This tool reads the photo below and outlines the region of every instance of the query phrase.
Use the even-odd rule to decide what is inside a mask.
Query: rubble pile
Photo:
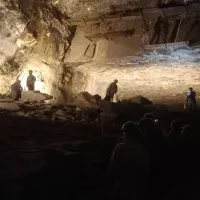
[[[100,113],[101,111],[97,104],[95,97],[90,94],[86,92],[81,93],[77,95],[72,104],[66,105],[55,105],[49,102],[53,97],[46,94],[35,91],[23,91],[21,99],[19,101],[15,101],[11,98],[6,96],[0,95],[0,108],[1,112],[9,113],[9,114],[22,117],[31,118],[42,120],[53,121],[51,122],[63,121],[72,123],[87,124],[98,124],[100,121]]]
[[[119,115],[127,115],[131,116],[140,113],[142,114],[148,111],[147,108],[153,109],[153,103],[147,99],[141,96],[137,96],[127,100],[117,103],[113,103],[102,100],[99,95],[92,95],[87,92],[82,92],[78,94],[70,104],[64,105],[59,105],[48,102],[52,97],[42,93],[27,91],[29,92],[22,92],[22,97],[20,101],[15,101],[10,98],[0,98],[0,111],[8,113],[17,116],[36,119],[49,121],[54,122],[66,122],[78,124],[100,124],[101,112],[108,113],[113,113],[116,117]]]
[[[18,110],[14,109],[10,112],[15,115],[31,118],[35,118],[41,120],[47,120],[55,122],[59,121],[63,121],[73,123],[86,124],[84,123],[94,124],[98,124],[100,120],[99,117],[99,113],[97,109],[95,113],[96,114],[93,114],[91,118],[90,113],[94,112],[87,109],[81,109],[73,105],[60,106],[56,106],[49,104],[41,102],[31,102],[26,101],[26,102],[7,103],[8,105],[9,103],[12,108],[14,103],[19,108]],[[6,109],[4,110],[10,110],[8,109],[4,108]]]

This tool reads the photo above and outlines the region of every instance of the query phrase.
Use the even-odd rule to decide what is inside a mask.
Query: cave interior
[[[110,181],[107,174],[108,163],[114,147],[121,137],[120,132],[121,125],[128,120],[138,121],[147,112],[153,112],[157,118],[165,119],[167,124],[177,116],[185,121],[196,120],[199,116],[199,112],[192,116],[183,109],[185,96],[189,87],[193,87],[197,94],[197,105],[200,98],[200,42],[200,0],[79,0],[1,0],[0,5],[0,123],[1,128],[0,135],[0,168],[1,186],[3,199],[10,199],[25,198],[34,199],[39,197],[52,199],[64,197],[70,199],[84,198],[94,200],[109,198]],[[107,87],[114,79],[118,79],[118,93],[113,103],[103,101],[97,102],[97,95],[102,100],[105,96]],[[16,80],[20,80],[23,92],[21,100],[15,101],[9,97],[10,87]],[[155,31],[155,25],[160,18],[165,20],[166,29],[154,41]],[[28,91],[26,81],[30,69],[35,77],[35,91]]]

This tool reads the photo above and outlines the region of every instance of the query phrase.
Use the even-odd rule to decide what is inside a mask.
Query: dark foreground
[[[116,199],[113,191],[113,184],[108,174],[108,165],[110,157],[115,146],[120,140],[120,129],[114,131],[115,137],[102,137],[100,124],[77,124],[62,122],[57,122],[45,121],[15,116],[5,113],[0,113],[0,120],[1,133],[0,142],[0,174],[1,180],[0,184],[1,192],[1,199],[20,199],[24,198],[29,199],[58,199],[62,198],[67,199],[86,199],[90,200],[107,199]],[[188,160],[191,164],[188,169],[183,166],[184,172],[181,168],[180,163],[177,163],[178,158],[169,159],[166,163],[170,165],[160,165],[160,161],[154,164],[157,173],[153,175],[152,182],[149,186],[149,191],[153,182],[155,186],[149,194],[158,199],[199,199],[197,195],[200,188],[196,181],[196,177],[194,181],[188,176],[195,162],[194,170],[197,170],[198,157],[193,156],[192,160]],[[182,120],[183,124],[193,123],[198,124],[199,122],[200,113],[189,113],[184,111],[170,112],[162,112],[155,113],[167,133],[171,120],[178,118]],[[184,187],[175,184],[188,179],[188,184]],[[171,156],[177,151],[178,146],[172,148],[169,146]],[[120,120],[118,126],[119,128],[123,120]],[[181,172],[176,176],[176,171]],[[191,157],[186,154],[186,158]],[[186,150],[185,154],[190,152]],[[196,176],[198,180],[198,172]],[[155,192],[156,194],[150,194]]]

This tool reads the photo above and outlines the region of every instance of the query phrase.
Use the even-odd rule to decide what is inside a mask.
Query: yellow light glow
[[[33,71],[33,74],[36,78],[35,86],[35,90],[42,92],[45,92],[46,88],[44,83],[42,79],[41,73],[38,71]],[[28,89],[26,84],[27,78],[29,74],[28,75],[28,70],[25,71],[20,75],[19,80],[21,80],[21,83],[23,90],[27,91]]]

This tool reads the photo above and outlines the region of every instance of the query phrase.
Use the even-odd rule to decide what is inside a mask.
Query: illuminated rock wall
[[[56,12],[55,7],[51,4],[45,3],[41,0],[39,5],[37,1],[19,1],[19,4],[10,4],[10,1],[4,1],[0,2],[0,12],[2,19],[0,22],[0,67],[0,93],[8,93],[10,85],[18,78],[22,81],[22,86],[26,91],[26,79],[28,75],[28,70],[33,70],[33,73],[36,77],[36,90],[40,90],[41,92],[45,92],[55,97],[54,101],[65,102],[64,96],[66,96],[62,79],[63,79],[63,62],[69,43],[68,38],[71,34],[66,23],[59,18],[59,14]],[[34,16],[30,14],[34,12]]]
[[[107,86],[115,79],[119,80],[118,84],[119,88],[118,94],[120,99],[127,99],[137,95],[142,95],[148,98],[153,99],[162,99],[162,97],[168,97],[168,99],[179,94],[183,94],[187,91],[189,87],[193,87],[196,91],[200,93],[200,65],[196,62],[190,61],[191,57],[187,57],[185,53],[180,58],[178,55],[183,53],[183,52],[175,53],[176,57],[167,57],[172,60],[166,60],[166,57],[160,57],[160,61],[156,60],[156,58],[152,55],[145,59],[147,60],[140,60],[139,62],[137,57],[132,57],[121,59],[115,59],[109,60],[105,62],[96,62],[79,66],[75,69],[77,70],[76,76],[73,77],[73,90],[77,92],[80,91],[87,91],[93,94],[99,94],[104,98]],[[200,55],[198,52],[198,58]],[[182,59],[185,57],[185,60]],[[177,60],[180,59],[180,62]]]
[[[72,94],[87,91],[93,94],[98,93],[104,97],[107,85],[114,79],[119,79],[119,95],[120,99],[127,98],[140,94],[149,97],[160,96],[168,94],[173,95],[183,92],[190,86],[198,88],[200,79],[198,62],[189,62],[186,60],[181,63],[176,60],[169,60],[162,62],[152,62],[158,55],[150,57],[144,62],[139,60],[139,64],[133,64],[131,60],[138,59],[133,57],[121,59],[124,56],[132,56],[139,53],[141,44],[141,19],[112,22],[108,21],[103,23],[90,25],[85,26],[83,21],[81,26],[70,26],[69,22],[69,18],[75,18],[80,17],[83,13],[80,7],[84,4],[84,14],[86,18],[95,14],[110,13],[112,10],[111,2],[106,0],[85,1],[73,0],[65,0],[61,1],[57,0],[2,0],[0,3],[0,16],[2,20],[0,22],[0,93],[7,93],[11,84],[18,78],[22,81],[23,88],[26,89],[26,78],[28,74],[28,70],[32,70],[37,79],[36,84],[36,89],[53,96],[55,102],[64,103],[70,100]],[[123,34],[106,38],[102,38],[95,41],[88,40],[86,36],[110,32],[125,31],[128,30],[134,30],[133,36],[124,37]],[[147,1],[119,1],[113,1],[117,10],[131,8],[140,7]],[[154,7],[154,0],[148,1],[151,5],[144,8]],[[188,32],[181,29],[181,33]],[[113,57],[118,57],[118,59],[110,59]],[[100,4],[102,5],[100,10],[98,10]],[[151,28],[155,20],[152,20]],[[192,55],[199,52],[191,52]]]

